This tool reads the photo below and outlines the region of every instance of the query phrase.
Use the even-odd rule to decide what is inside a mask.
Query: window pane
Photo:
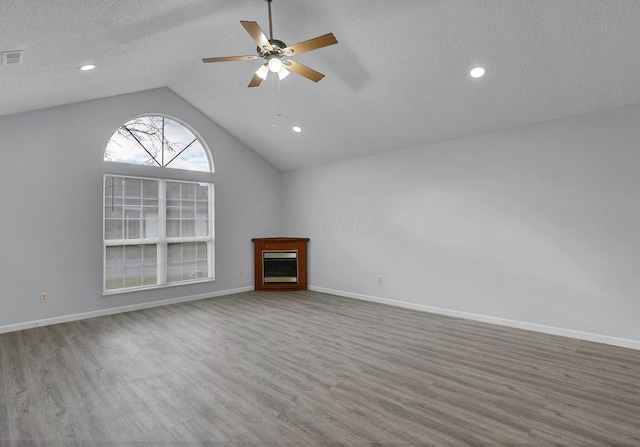
[[[173,238],[176,237],[180,237],[180,221],[176,219],[167,219],[166,224],[166,231],[167,237]]]
[[[145,212],[145,218],[143,222],[144,228],[144,239],[153,238],[159,238],[159,221],[157,217],[157,212],[153,212]]]
[[[171,282],[182,281],[182,244],[168,244],[167,249],[167,281]]]
[[[210,171],[209,162],[206,156],[206,152],[200,142],[195,141],[175,160],[167,167],[199,171]]]
[[[179,206],[170,206],[172,207],[167,206],[166,213],[166,217],[169,219],[180,219],[180,210]]]
[[[123,239],[123,224],[122,219],[105,219],[105,233],[104,237],[108,240],[119,239]]]
[[[123,190],[124,178],[117,176],[111,176],[107,175],[105,178],[105,196],[110,197],[116,197],[120,198],[123,194]]]
[[[145,179],[142,184],[143,203],[141,207],[141,216],[142,220],[140,229],[144,232],[140,235],[144,238],[155,238],[159,237],[158,204],[159,197],[158,196],[158,180],[153,180]]]
[[[141,270],[143,257],[142,254],[142,246],[124,246],[124,254],[125,286],[129,287],[141,285]]]
[[[152,285],[157,284],[157,245],[144,245],[143,248],[143,285]]]
[[[195,244],[196,246],[196,266],[197,278],[203,278],[208,277],[208,263],[207,242],[199,242]]]
[[[180,199],[180,184],[176,182],[167,181],[166,186],[166,195],[167,199]]]
[[[181,236],[184,237],[194,237],[195,235],[195,221],[193,220],[182,220],[182,231]]]
[[[193,201],[195,198],[195,187],[196,185],[192,183],[182,183],[181,186],[182,193],[181,197],[183,201]]]
[[[105,176],[104,185],[104,206],[105,218],[122,218],[123,214],[122,183],[122,177]]]
[[[181,210],[182,218],[191,219],[195,218],[195,203],[193,202],[189,202],[183,201]]]
[[[124,229],[124,239],[139,239],[143,236],[140,233],[141,222],[139,210],[125,210]]]
[[[183,248],[183,259],[186,260],[195,260],[196,258],[196,244],[194,243],[184,243],[182,244]]]
[[[105,272],[105,290],[109,290],[118,289],[124,287],[124,252],[123,247],[119,246],[113,247],[106,247]]]
[[[209,234],[209,221],[207,220],[201,220],[199,219],[195,221],[195,236],[200,237],[208,236]]]
[[[208,202],[209,196],[209,185],[207,184],[197,184],[196,193],[196,199],[200,201],[203,201]]]
[[[106,261],[105,290],[109,290],[157,284],[157,245],[147,245],[119,246],[106,247]]]
[[[104,216],[106,217],[104,218],[117,218],[121,219],[123,216],[123,209],[122,205],[116,206],[112,206],[111,207],[109,203],[106,203]]]
[[[198,243],[197,244],[197,259],[200,261],[204,261],[206,262],[208,258],[208,244],[205,242],[200,242]]]
[[[142,180],[135,178],[126,178],[124,181],[124,188],[125,186],[124,194],[126,198],[140,198],[141,194]]]
[[[143,181],[143,197],[146,199],[158,199],[158,181],[145,179]]]
[[[197,243],[178,243],[168,244],[168,282],[174,282],[186,280],[191,280],[208,277],[208,267],[207,242],[199,242]]]
[[[143,285],[142,276],[142,265],[134,265],[126,267],[125,282],[125,287],[138,287]]]
[[[196,209],[198,214],[204,217],[208,215],[209,205],[208,200],[200,200],[196,201]]]

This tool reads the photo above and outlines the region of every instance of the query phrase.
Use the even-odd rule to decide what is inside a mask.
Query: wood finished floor
[[[310,292],[249,292],[228,296],[9,333],[0,335],[0,446],[10,446],[320,446],[492,446],[497,445],[640,446],[640,351],[547,335]]]

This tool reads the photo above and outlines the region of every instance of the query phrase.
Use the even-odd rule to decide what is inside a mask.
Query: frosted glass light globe
[[[279,72],[282,68],[282,63],[280,59],[274,57],[269,60],[268,65],[270,71],[275,73]]]

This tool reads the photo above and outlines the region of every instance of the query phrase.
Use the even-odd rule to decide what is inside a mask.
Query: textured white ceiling
[[[256,89],[246,87],[260,61],[202,64],[201,57],[253,54],[256,46],[238,21],[255,20],[268,32],[267,3],[263,0],[101,0],[0,0],[0,51],[26,50],[23,65],[0,66],[0,115],[167,86],[279,168],[283,170],[420,145],[640,102],[640,0],[273,0],[274,37],[290,45],[332,31],[340,44],[300,55],[294,59],[327,75],[317,84],[294,74],[279,83],[269,79]],[[481,80],[470,79],[467,71],[476,64],[486,65],[489,74]],[[91,61],[99,67],[91,73],[81,73],[76,68]],[[293,124],[303,127],[301,135],[291,132]]]

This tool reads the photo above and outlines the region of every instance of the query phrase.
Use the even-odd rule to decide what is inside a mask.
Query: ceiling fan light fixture
[[[268,63],[268,67],[270,71],[276,73],[280,72],[283,67],[282,61],[276,56],[274,56],[269,59]]]
[[[287,69],[283,67],[278,72],[279,79],[282,80],[287,77],[290,73]]]
[[[214,57],[202,58],[203,63],[238,61],[244,61],[260,59],[266,60],[265,68],[260,67],[254,74],[248,85],[249,88],[259,86],[268,76],[269,71],[278,74],[280,81],[288,76],[291,71],[312,81],[318,83],[325,75],[290,59],[283,61],[281,58],[300,54],[339,43],[332,32],[289,46],[282,41],[273,38],[273,26],[271,14],[271,0],[264,0],[268,3],[269,17],[269,37],[267,37],[256,21],[239,21],[257,45],[256,49],[257,55]]]
[[[263,80],[266,80],[267,76],[269,72],[269,69],[267,64],[264,64],[259,67],[259,69],[254,73],[258,76]]]

